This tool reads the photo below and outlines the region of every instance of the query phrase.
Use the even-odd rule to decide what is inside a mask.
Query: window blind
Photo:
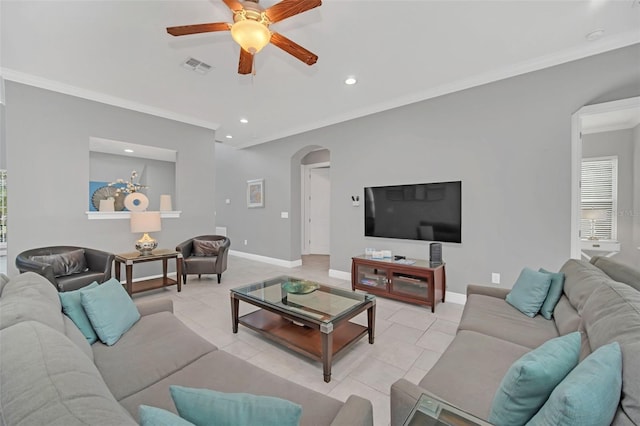
[[[617,240],[617,157],[605,157],[601,158],[582,159],[581,186],[581,210],[593,209],[606,211],[605,217],[596,221],[595,228],[595,235],[598,239],[613,240]],[[591,222],[587,219],[581,219],[581,238],[589,238],[591,235]]]

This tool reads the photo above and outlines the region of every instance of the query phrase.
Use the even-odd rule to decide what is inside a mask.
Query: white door
[[[330,248],[330,179],[328,166],[321,168],[314,168],[309,170],[309,238],[308,245],[310,254],[329,254]]]

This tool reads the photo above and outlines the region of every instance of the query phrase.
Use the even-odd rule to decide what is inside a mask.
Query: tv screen
[[[373,187],[365,187],[364,192],[365,222],[365,236],[374,237],[461,243],[461,181]]]

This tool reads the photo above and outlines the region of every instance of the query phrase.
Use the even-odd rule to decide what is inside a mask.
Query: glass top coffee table
[[[324,382],[330,382],[332,360],[343,353],[363,336],[368,335],[369,343],[374,344],[375,320],[375,297],[368,294],[329,286],[288,276],[282,276],[230,290],[233,333],[238,333],[238,323],[260,333],[278,343],[305,356],[323,363]],[[262,308],[239,318],[239,300]],[[364,326],[348,321],[366,309],[368,326]]]
[[[405,422],[402,426],[491,426],[491,424],[441,400],[428,393],[423,393],[419,399]]]

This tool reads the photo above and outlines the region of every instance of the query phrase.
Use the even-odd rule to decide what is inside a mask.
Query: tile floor
[[[390,407],[389,394],[391,384],[401,377],[416,383],[426,374],[452,340],[461,317],[463,306],[449,303],[438,304],[435,315],[427,308],[382,298],[377,298],[375,343],[371,346],[364,337],[348,352],[333,363],[331,383],[324,383],[322,373],[322,365],[275,344],[243,326],[239,326],[239,334],[232,334],[229,289],[276,276],[286,274],[349,289],[351,282],[328,277],[329,261],[328,256],[303,256],[303,266],[294,268],[286,268],[230,256],[228,270],[223,274],[222,283],[218,285],[215,275],[205,276],[200,280],[195,276],[189,276],[187,285],[178,293],[175,287],[138,294],[134,296],[135,301],[170,296],[173,300],[175,314],[192,329],[220,348],[273,373],[340,400],[344,400],[353,393],[369,399],[373,405],[375,426],[387,426],[390,421]],[[256,308],[241,301],[240,308],[241,315]],[[353,319],[366,326],[366,312]]]

